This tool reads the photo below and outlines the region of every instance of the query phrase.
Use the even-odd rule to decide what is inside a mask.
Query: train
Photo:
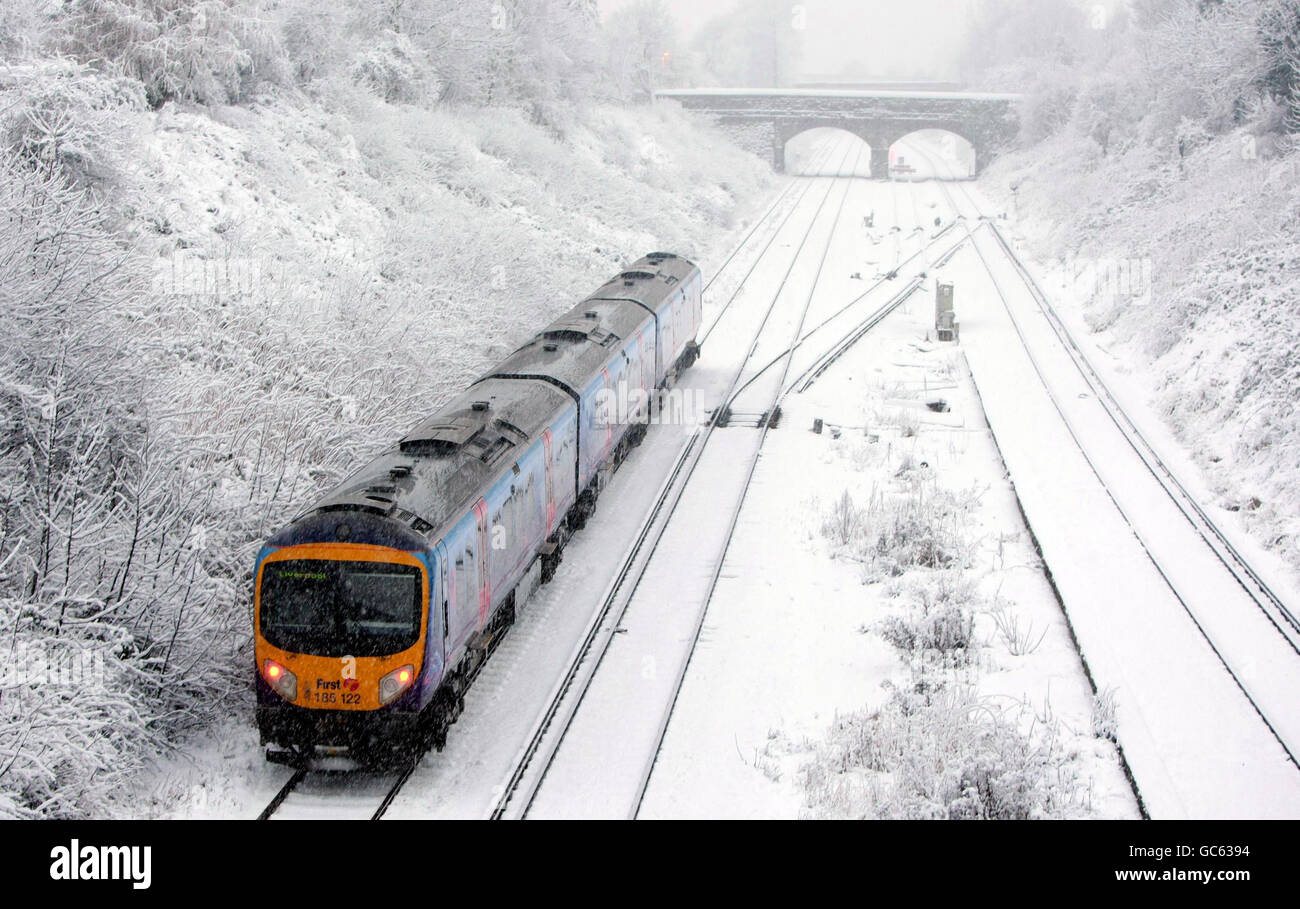
[[[703,283],[700,268],[683,257],[661,251],[641,258],[568,311],[268,538],[256,558],[253,589],[256,722],[268,760],[298,766],[334,758],[369,766],[445,744],[448,730],[464,709],[466,690],[530,594],[553,576],[570,536],[585,526],[614,470],[645,435],[651,405],[700,355]]]

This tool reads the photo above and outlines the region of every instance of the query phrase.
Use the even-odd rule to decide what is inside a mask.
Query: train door
[[[605,438],[602,456],[607,455],[611,449],[614,432],[614,426],[618,419],[617,413],[618,403],[618,398],[609,369],[606,367],[601,370],[607,399],[609,405],[605,410]]]
[[[674,353],[679,354],[684,346],[689,334],[687,303],[684,291],[679,290],[674,299],[675,342]]]
[[[692,315],[692,326],[697,330],[692,333],[693,338],[702,326],[702,276],[697,272],[690,285],[690,296]]]
[[[439,662],[445,665],[445,661],[448,656],[448,642],[450,631],[450,597],[454,587],[449,578],[449,562],[445,545],[441,540],[434,549],[431,561],[436,578],[434,588],[430,591],[429,624],[431,629],[435,620],[441,625],[441,631],[437,638],[436,646],[440,657]]]
[[[548,429],[543,432],[542,437],[544,449],[544,492],[546,507],[546,523],[544,537],[549,536],[554,528],[556,508],[555,495],[555,481],[554,476],[555,472],[552,431]]]
[[[649,396],[653,393],[653,382],[649,380],[647,373],[648,353],[646,345],[646,335],[644,328],[638,335],[636,341],[637,369],[637,386],[642,392],[645,397],[644,412],[642,416],[645,422],[649,422],[650,410]]]
[[[662,380],[666,378],[673,365],[671,357],[676,346],[675,335],[675,310],[670,297],[669,302],[662,312],[660,320],[661,332],[658,340],[659,376]]]
[[[484,499],[479,499],[473,508],[477,526],[477,539],[479,552],[477,585],[478,603],[478,629],[482,630],[486,625],[490,600],[490,547],[487,503]]]
[[[464,642],[476,624],[475,594],[477,578],[477,562],[473,540],[474,531],[471,527],[461,530],[458,525],[452,551],[454,578],[452,579],[448,622],[449,652]]]

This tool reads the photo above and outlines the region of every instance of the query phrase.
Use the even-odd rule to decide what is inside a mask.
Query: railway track
[[[304,820],[327,819],[380,820],[418,764],[419,755],[409,762],[393,770],[378,772],[361,771],[331,772],[296,770],[258,816],[258,820]]]
[[[796,380],[783,389],[776,403],[777,409],[791,391],[803,392],[831,365],[870,330],[920,289],[932,265],[924,264],[920,272],[907,281],[903,289],[882,306],[859,321],[851,322],[846,334],[840,337],[821,353],[812,365],[801,372]],[[798,338],[795,343],[772,359],[749,380],[754,381],[823,330],[830,328],[851,310],[901,274],[917,260],[926,256],[954,228],[951,224],[934,234],[927,243],[906,259],[898,263],[884,276]],[[944,265],[970,238],[964,237],[941,252],[932,267]]]
[[[758,423],[759,437],[745,466],[742,486],[728,517],[724,541],[717,555],[704,598],[695,617],[694,632],[673,680],[672,695],[659,720],[654,740],[654,749],[643,767],[629,817],[635,819],[639,814],[692,658],[696,650],[709,606],[716,591],[759,460],[767,435],[779,419],[779,405],[795,351],[799,347],[805,324],[833,243],[835,231],[848,195],[847,190],[832,222],[832,231],[820,258],[790,343],[777,359],[782,364],[779,375],[771,385],[771,392],[762,396],[769,403],[765,411],[768,417]],[[736,402],[769,367],[765,366],[747,382],[732,392],[724,406],[728,412],[732,411]]]
[[[1300,741],[1296,741],[1295,730],[1287,731],[1286,704],[1278,705],[1279,692],[1266,690],[1251,677],[1253,658],[1231,653],[1220,633],[1215,631],[1193,603],[1182,568],[1159,553],[1151,540],[1139,525],[1138,515],[1122,502],[1094,455],[1090,453],[1049,381],[1028,342],[1024,340],[1024,326],[1011,309],[1006,294],[982,248],[976,243],[975,248],[1015,326],[1015,331],[1022,339],[1037,373],[1062,420],[1079,450],[1138,542],[1174,598],[1221,666],[1296,769],[1300,771]],[[1193,502],[1180,485],[1166,487],[1166,492],[1187,518],[1221,564],[1236,578],[1286,643],[1294,659],[1300,654],[1284,625],[1269,610],[1271,590],[1252,589],[1256,585],[1245,583],[1244,577],[1258,576],[1236,561],[1240,556],[1213,545],[1224,540],[1217,528],[1207,527],[1197,519],[1205,511]],[[1166,468],[1151,451],[1144,451],[1126,414],[1114,399],[1102,398],[1099,388],[1099,401],[1123,436],[1140,456],[1156,459],[1158,464],[1147,463],[1147,467],[1163,486],[1171,477],[1162,475]],[[1029,274],[1022,272],[1023,265],[1008,247],[1005,258],[1013,264],[1036,300],[1040,293]],[[988,231],[1000,245],[1006,241],[992,224]],[[1083,377],[1091,387],[1096,378],[1083,371]],[[1280,694],[1285,702],[1294,689]],[[1062,343],[1074,343],[1062,337]],[[1054,331],[1061,327],[1053,324]]]
[[[569,667],[551,695],[543,713],[515,763],[489,816],[494,819],[526,817],[604,658],[626,612],[701,460],[710,439],[721,426],[716,418],[695,430],[684,446],[631,546],[624,556],[583,639],[570,660]],[[795,268],[833,192],[838,178],[832,178],[754,333],[747,351],[720,400],[731,401]],[[629,815],[634,817],[653,767],[653,757],[643,774]],[[676,699],[690,653],[676,671],[672,701]],[[657,738],[661,741],[671,712],[671,702],[660,720]],[[696,619],[696,635],[703,618],[706,601]],[[834,220],[838,220],[848,191],[847,186]],[[842,172],[847,153],[837,169]],[[777,234],[763,248],[769,249]],[[754,272],[752,266],[745,279]]]
[[[778,405],[791,393],[802,393],[808,390],[818,378],[869,332],[912,296],[921,290],[929,267],[941,267],[969,242],[970,237],[964,237],[951,245],[938,256],[933,264],[911,279],[883,305],[858,322],[852,324],[848,331],[838,339],[783,389]],[[945,228],[931,242],[916,253],[912,259],[925,255],[949,229]]]
[[[1150,473],[1163,488],[1198,535],[1233,576],[1295,653],[1300,657],[1300,621],[1295,613],[1254,568],[1168,465],[1116,397],[1079,346],[1046,295],[996,224],[990,223],[989,228],[998,245],[1013,265],[1088,385],[1105,405],[1107,414]]]
[[[794,204],[777,225],[752,261],[750,265],[700,337],[699,344],[701,349],[717,327],[725,317],[736,299],[785,227],[815,184],[815,180],[808,180],[804,184]],[[832,158],[836,147],[835,143],[827,142],[818,161],[818,167]],[[742,246],[748,243],[757,231],[758,224],[742,242]],[[706,294],[721,272],[717,272],[705,287]],[[724,262],[724,268],[734,260],[735,253]],[[792,182],[788,190],[799,184]],[[769,215],[776,209],[774,207],[768,210]]]
[[[769,390],[762,396],[770,402],[767,411],[772,417],[758,423],[759,439],[744,467],[745,474],[741,490],[728,516],[724,541],[714,563],[707,590],[696,617],[692,637],[673,681],[672,696],[658,722],[654,748],[643,769],[629,818],[637,818],[647,790],[710,605],[717,588],[759,459],[767,433],[778,424],[780,404],[791,391],[805,389],[859,340],[920,289],[929,268],[924,268],[886,302],[851,327],[791,382],[790,375],[795,353],[805,342],[892,280],[907,266],[926,255],[950,230],[951,226],[940,231],[906,260],[897,261],[890,273],[805,333],[804,328],[830,248],[829,242],[821,257],[790,344],[733,393],[727,404],[728,409],[774,366],[781,366],[769,382]],[[940,265],[951,258],[970,238],[963,238],[947,247],[936,260]],[[914,206],[915,232],[924,230]]]

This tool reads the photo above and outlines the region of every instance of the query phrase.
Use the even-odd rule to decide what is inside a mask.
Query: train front
[[[298,521],[269,541],[259,556],[255,574],[254,601],[257,721],[268,759],[300,766],[327,759],[369,765],[410,751],[421,735],[421,714],[437,682],[439,656],[425,651],[430,638],[428,602],[434,580],[432,562],[419,537],[389,525],[385,519],[361,513],[331,512]]]

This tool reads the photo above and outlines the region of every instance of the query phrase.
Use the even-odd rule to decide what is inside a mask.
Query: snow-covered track
[[[904,283],[903,288],[880,307],[859,321],[851,323],[846,333],[823,350],[808,367],[801,371],[793,381],[788,382],[769,411],[778,415],[781,404],[791,391],[804,392],[823,373],[858,341],[920,289],[930,269],[924,268]],[[898,264],[888,273],[812,328],[802,333],[794,343],[783,350],[750,377],[740,391],[764,376],[768,369],[788,362],[791,355],[824,329],[831,327],[857,305],[872,296],[888,283],[895,280],[917,260],[932,250],[955,225],[954,221],[933,235],[926,245]],[[950,246],[935,260],[934,267],[941,266],[969,241],[969,237],[965,237]]]
[[[1300,657],[1300,617],[1261,575],[1162,457],[1095,368],[1029,269],[993,219],[987,217],[960,181],[957,186],[978,217],[988,222],[993,237],[1016,271],[1084,379],[1103,404],[1109,417],[1151,474],[1164,488],[1179,510],[1218,559],[1230,572],[1296,654]],[[960,212],[943,180],[940,185],[955,210]],[[933,164],[936,159],[922,151]]]
[[[636,536],[623,558],[566,670],[523,748],[489,816],[493,818],[526,818],[605,657],[627,611],[703,457],[710,440],[721,427],[719,418],[736,394],[747,365],[767,331],[769,321],[839,180],[832,178],[755,330],[747,351],[729,383],[714,419],[696,429],[686,442]],[[695,634],[682,655],[654,736],[654,749],[647,755],[626,814],[634,818],[644,793],[707,608],[707,597],[698,607],[694,622]],[[797,204],[762,248],[760,262],[798,206]],[[754,469],[760,440],[741,489],[740,502]],[[754,271],[757,263],[749,269],[727,305],[736,297]],[[801,200],[815,181],[810,180],[800,196]],[[840,160],[839,173],[852,150]],[[720,567],[726,546],[716,559]],[[811,293],[802,310],[805,316]],[[838,221],[844,198],[835,216]]]
[[[698,609],[691,639],[672,681],[672,696],[665,706],[657,726],[654,751],[649,755],[641,773],[629,817],[635,819],[639,813],[657,761],[693,655],[697,647],[709,606],[716,591],[746,498],[755,474],[766,436],[776,423],[780,398],[791,366],[793,353],[803,332],[834,238],[834,228],[839,223],[848,195],[847,188],[832,221],[832,231],[822,252],[791,341],[785,354],[779,379],[775,383],[766,412],[770,417],[762,421],[759,438],[748,461],[739,495],[735,499],[728,521],[723,543],[718,552],[706,594]],[[735,401],[750,382],[731,393],[724,405],[724,412],[730,412]],[[773,306],[785,284],[784,279],[774,298]],[[787,281],[793,268],[793,261],[786,275]]]
[[[1221,668],[1223,683],[1196,678],[1202,696],[1223,705],[1236,702],[1237,751],[1247,739],[1260,743],[1242,754],[1261,778],[1271,780],[1275,801],[1266,811],[1294,811],[1300,755],[1300,720],[1294,708],[1294,693],[1300,686],[1300,630],[1295,609],[1277,592],[1184,481],[1102,375],[1006,236],[962,182],[956,181],[960,205],[943,180],[937,182],[958,218],[978,220],[971,243],[1029,362],[1075,448],[1149,566],[1153,582],[1163,588],[1171,611],[1139,598],[1142,608],[1151,607],[1150,629],[1162,628],[1164,638],[1201,642],[1202,657],[1186,653],[1186,662],[1209,674]],[[1131,687],[1120,695],[1135,702],[1137,725],[1118,730],[1122,747],[1129,733],[1141,753],[1132,761],[1136,785],[1142,798],[1154,800],[1163,816],[1192,807],[1192,817],[1220,811],[1241,812],[1245,803],[1222,794],[1237,785],[1230,777],[1217,777],[1214,763],[1202,764],[1204,781],[1180,780],[1167,768],[1186,761],[1186,752],[1209,752],[1230,734],[1204,701],[1175,693],[1192,680],[1172,673],[1157,686],[1142,678],[1145,669],[1112,661],[1121,650],[1113,636],[1140,633],[1138,625],[1089,636],[1094,658],[1110,667],[1104,675],[1127,679]],[[1195,730],[1141,716],[1158,704],[1190,719],[1206,710],[1206,728]],[[1014,291],[997,276],[998,269],[1021,289]],[[918,148],[939,174],[941,163]],[[1281,749],[1270,759],[1269,739]],[[1263,725],[1250,731],[1251,714]],[[1247,770],[1244,762],[1234,769],[1237,777]],[[1175,627],[1180,612],[1184,628]],[[1166,653],[1161,660],[1179,662]]]
[[[789,210],[778,222],[751,262],[741,279],[703,332],[698,343],[702,349],[719,324],[723,321],[731,307],[776,240],[815,184],[816,180],[806,180]],[[765,222],[776,210],[778,206],[772,205],[763,217],[745,237],[705,286],[705,295],[720,275],[735,259],[738,252],[746,246]],[[828,143],[818,163],[823,163],[833,155],[836,145]],[[782,194],[800,184],[795,181],[791,183]]]
[[[379,772],[329,772],[298,769],[259,815],[257,820],[306,820],[337,819],[377,820],[382,818],[388,807],[406,783],[419,761],[418,757],[395,769]]]
[[[745,236],[731,251],[723,262],[715,269],[703,288],[703,293],[707,294],[718,280],[727,270],[740,253],[746,249],[756,234],[770,221],[777,210],[794,192],[801,182],[792,179],[782,190],[757,220]],[[819,146],[817,164],[821,164],[830,160],[834,153],[835,143],[828,141]],[[773,233],[773,238],[798,205],[798,201],[802,199],[812,185],[810,181],[804,185],[793,207]],[[763,254],[770,245],[770,240],[754,260],[761,259]]]
[[[1083,355],[1018,256],[990,220],[974,230],[974,248],[1030,364],[1074,448],[1148,566],[1146,574],[1129,559],[1131,578],[1120,575],[1147,593],[1124,590],[1121,600],[1135,599],[1136,618],[1114,614],[1111,625],[1097,625],[1095,591],[1074,605],[1090,629],[1081,640],[1084,659],[1103,662],[1102,685],[1123,678],[1120,695],[1133,706],[1119,722],[1119,742],[1129,755],[1139,793],[1157,816],[1241,816],[1239,812],[1293,811],[1300,785],[1295,775],[1300,768],[1300,720],[1294,709],[1294,692],[1300,684],[1300,657],[1284,623],[1266,609],[1267,597],[1243,583],[1241,569],[1200,507],[1157,455]],[[1243,773],[1258,773],[1277,801],[1247,809],[1234,792]],[[1007,270],[1025,286],[1017,296],[997,275]],[[1054,573],[1077,572],[1048,555],[1047,562]],[[1096,540],[1091,545],[1126,546],[1120,539]],[[1169,667],[1156,679],[1145,663]],[[1150,636],[1156,650],[1131,647]],[[1233,710],[1232,732],[1219,732],[1228,715]],[[1198,768],[1194,773],[1169,769],[1189,764]],[[1224,672],[1221,683],[1213,678],[1215,664]],[[1191,530],[1180,530],[1180,517],[1191,524]],[[1271,758],[1269,739],[1281,749]],[[1250,713],[1262,726],[1251,730]]]
[[[787,383],[781,394],[781,402],[792,392],[802,393],[808,390],[819,377],[883,320],[922,288],[928,269],[913,277],[883,305],[852,326],[794,379]],[[884,284],[885,278],[871,286],[860,296],[804,336],[800,343],[852,306],[869,296]],[[933,237],[929,243],[897,268],[899,272],[909,263],[932,249],[953,226],[952,222]],[[968,243],[970,237],[963,237],[940,254],[932,267],[940,267]]]
[[[1254,571],[1157,454],[1087,360],[1022,261],[993,222],[987,222],[989,230],[1081,374],[1120,433],[1219,562],[1235,578],[1285,642],[1293,658],[1300,661],[1291,613]],[[1287,724],[1286,705],[1276,706],[1279,700],[1293,704],[1294,688],[1284,693],[1261,691],[1260,682],[1251,678],[1242,663],[1254,658],[1226,647],[1221,633],[1215,631],[1204,614],[1192,604],[1182,568],[1157,552],[1138,526],[1134,513],[1120,501],[1058,403],[1058,409],[1083,453],[1178,603],[1258,716],[1283,749],[1291,763],[1300,771],[1300,740],[1294,723]],[[1003,299],[1030,356],[1037,364],[1030,344],[1012,310],[987,258],[977,242],[974,247]],[[1273,604],[1281,608],[1281,619],[1269,609]],[[1047,377],[1039,370],[1041,380],[1051,389]]]
[[[1088,384],[1103,403],[1109,416],[1152,475],[1164,488],[1179,510],[1220,561],[1230,572],[1296,654],[1300,657],[1300,621],[1296,614],[1255,569],[1163,459],[1096,370],[1028,269],[996,224],[988,222],[993,236],[1014,266],[1058,337]]]

